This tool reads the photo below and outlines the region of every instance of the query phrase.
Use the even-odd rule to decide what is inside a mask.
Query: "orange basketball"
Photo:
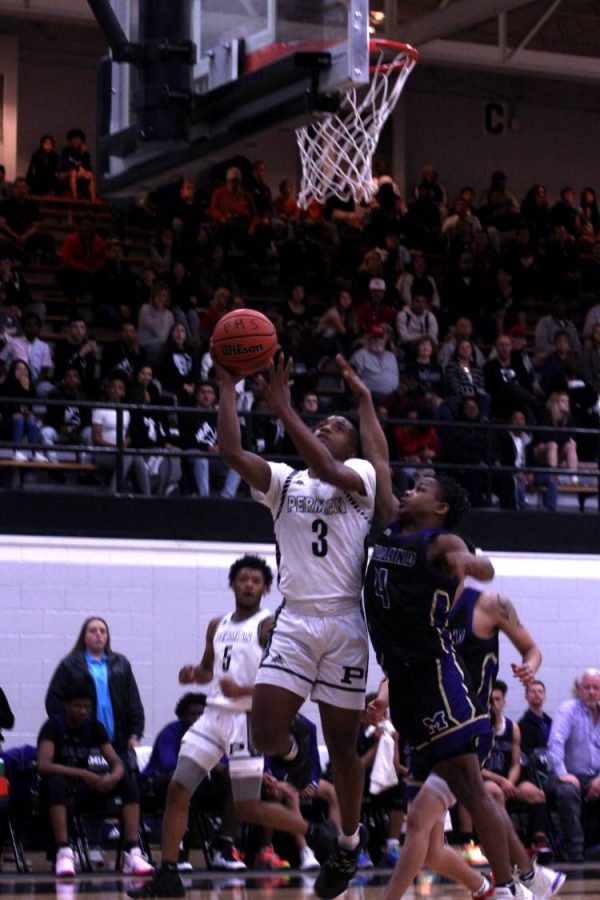
[[[274,325],[265,315],[256,310],[244,308],[227,313],[219,320],[213,332],[211,344],[211,350],[214,360],[230,372],[241,377],[254,374],[265,368],[274,355],[277,345],[277,337]]]

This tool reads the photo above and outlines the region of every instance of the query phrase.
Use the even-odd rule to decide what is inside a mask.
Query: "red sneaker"
[[[289,862],[280,858],[271,845],[262,848],[255,857],[254,868],[265,870],[281,870],[290,868]]]

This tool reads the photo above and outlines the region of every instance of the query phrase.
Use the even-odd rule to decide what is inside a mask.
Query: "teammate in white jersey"
[[[273,576],[271,569],[261,557],[247,555],[234,562],[229,571],[229,583],[235,594],[235,611],[212,619],[207,628],[205,649],[200,664],[183,666],[179,674],[180,684],[210,683],[205,712],[188,730],[183,737],[176,768],[168,788],[161,838],[161,865],[146,885],[128,892],[130,897],[182,897],[186,892],[177,870],[179,846],[187,828],[189,803],[194,791],[223,755],[227,755],[235,810],[242,820],[274,829],[303,835],[318,857],[326,855],[332,843],[328,830],[322,826],[307,823],[299,813],[275,803],[267,803],[260,800],[263,771],[263,757],[254,750],[250,737],[249,713],[257,670],[273,619],[270,611],[261,607],[262,598],[271,587]],[[232,854],[230,868],[245,868],[244,864]]]
[[[263,388],[271,410],[278,416],[308,468],[298,472],[285,464],[273,463],[243,449],[235,402],[235,377],[218,367],[220,394],[217,425],[221,457],[249,483],[254,498],[270,508],[274,520],[280,589],[285,600],[276,614],[273,632],[259,669],[252,705],[252,729],[255,746],[287,767],[289,780],[301,791],[309,780],[309,769],[302,745],[305,738],[289,731],[299,709],[309,695],[318,704],[341,811],[342,829],[336,849],[321,870],[314,889],[319,897],[334,897],[343,892],[357,868],[357,858],[366,840],[364,828],[359,824],[364,774],[356,753],[357,736],[364,703],[369,645],[361,607],[361,589],[366,557],[366,544],[374,509],[375,475],[372,464],[356,457],[358,441],[356,429],[344,416],[328,416],[312,433],[292,407],[289,392],[291,362],[280,357]]]

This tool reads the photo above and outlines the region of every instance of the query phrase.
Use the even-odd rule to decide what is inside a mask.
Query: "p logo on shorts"
[[[365,670],[360,667],[354,667],[344,666],[344,674],[341,680],[342,684],[351,684],[353,680],[358,680],[363,681],[365,677]]]
[[[443,732],[448,728],[448,722],[445,713],[442,711],[438,711],[431,717],[427,717],[422,720],[423,725],[427,730],[430,736]]]

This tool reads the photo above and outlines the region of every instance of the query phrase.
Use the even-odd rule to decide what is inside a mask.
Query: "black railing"
[[[583,474],[600,479],[600,472],[597,468],[600,457],[600,428],[561,427],[545,425],[528,425],[524,428],[504,423],[430,419],[387,418],[381,422],[386,430],[400,426],[435,427],[443,449],[444,435],[462,429],[482,431],[486,434],[485,455],[487,460],[476,463],[440,459],[424,462],[405,461],[390,455],[390,466],[395,473],[408,468],[450,472],[463,472],[476,471],[485,475],[487,482],[487,493],[491,497],[495,473],[530,474],[537,476],[579,476]],[[104,447],[92,444],[59,443],[34,446],[26,442],[16,443],[6,440],[0,441],[0,450],[37,450],[71,454],[116,455],[116,494],[124,493],[124,458],[130,456],[149,457],[164,456],[184,458],[214,458],[214,454],[195,449],[157,447],[137,448],[125,445],[124,412],[152,414],[173,430],[178,428],[183,417],[196,415],[205,411],[197,407],[144,404],[112,404],[106,401],[92,401],[42,398],[36,399],[6,398],[2,401],[9,409],[23,407],[30,409],[75,406],[80,409],[115,409],[117,440],[116,447]],[[591,463],[589,468],[553,468],[535,465],[516,466],[497,464],[493,458],[494,435],[500,432],[524,432],[531,434],[562,431],[577,439],[584,439],[589,448],[585,462]],[[275,417],[267,413],[244,411],[238,414],[243,424],[244,446],[251,448],[255,447],[256,422],[273,421]],[[298,455],[267,452],[265,456],[274,461],[288,462],[295,466],[302,465]],[[327,412],[305,417],[307,424],[312,425],[323,420]],[[345,414],[358,424],[355,412],[339,413]]]

